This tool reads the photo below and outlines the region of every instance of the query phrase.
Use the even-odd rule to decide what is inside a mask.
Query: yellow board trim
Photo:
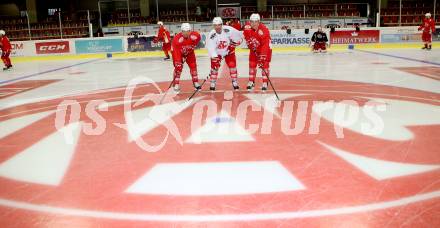
[[[102,53],[100,54],[89,54],[67,55],[54,55],[40,56],[18,57],[12,57],[12,61],[17,63],[21,62],[38,61],[70,60],[91,59],[102,59],[107,58],[107,53]],[[420,43],[375,43],[373,44],[354,44],[354,49],[417,49],[421,48],[422,44]],[[137,52],[117,53],[113,53],[112,56],[114,58],[124,58],[147,57],[163,57],[163,51],[152,51],[150,52]],[[300,46],[298,47],[273,47],[273,52],[292,52],[296,51],[305,52],[310,51],[310,47],[306,46]],[[331,45],[328,52],[339,51],[344,51],[348,50],[348,45]],[[200,49],[196,50],[196,54],[201,55],[206,55],[207,53],[206,49]],[[237,48],[236,53],[247,53],[248,49],[241,48]],[[440,48],[440,43],[433,43],[433,48]]]

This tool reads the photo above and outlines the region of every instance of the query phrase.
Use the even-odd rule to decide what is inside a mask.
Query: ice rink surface
[[[241,90],[233,93],[227,69],[222,67],[216,93],[209,92],[208,82],[190,103],[186,101],[193,91],[186,65],[182,77],[182,92],[176,96],[171,90],[161,104],[156,86],[165,91],[172,79],[172,62],[155,57],[145,58],[98,59],[24,62],[14,64],[14,70],[0,73],[0,227],[318,227],[440,227],[440,50],[425,51],[414,49],[367,49],[314,54],[306,52],[274,52],[271,65],[271,79],[281,101],[276,101],[272,90],[261,93],[261,77],[257,76],[257,86],[254,92],[245,92],[248,74],[247,53],[240,53],[237,58]],[[197,58],[199,77],[201,81],[209,74],[209,59],[202,55]]]

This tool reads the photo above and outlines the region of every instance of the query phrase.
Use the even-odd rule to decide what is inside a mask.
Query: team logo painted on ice
[[[0,144],[9,146],[0,148],[0,187],[0,210],[16,209],[52,215],[64,215],[132,221],[189,222],[233,222],[244,221],[257,223],[269,220],[319,218],[326,216],[341,216],[345,214],[378,213],[385,217],[396,208],[416,210],[411,205],[430,205],[438,203],[440,195],[440,164],[438,136],[440,132],[439,95],[426,92],[393,87],[373,85],[338,81],[273,78],[278,88],[282,102],[274,106],[272,94],[238,92],[233,94],[220,92],[231,85],[219,83],[217,93],[200,93],[192,103],[185,101],[189,94],[182,93],[160,104],[157,96],[144,97],[159,92],[150,84],[139,84],[132,89],[128,101],[125,87],[60,99],[28,104],[0,111],[0,128],[9,130],[0,132]],[[146,153],[140,143],[162,146],[154,153]],[[168,83],[160,83],[159,88],[165,88]],[[431,214],[420,214],[428,219]],[[2,218],[5,224],[11,218]]]

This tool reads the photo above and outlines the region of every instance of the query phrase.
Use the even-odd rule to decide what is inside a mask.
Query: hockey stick
[[[209,74],[204,80],[200,86],[201,88],[200,90],[196,89],[193,93],[188,99],[189,102],[201,89],[202,91],[202,88],[203,86],[210,76]]]
[[[174,76],[173,74],[173,79],[166,91],[162,97],[159,103],[159,104],[163,104],[162,103],[164,99],[168,93],[168,92],[174,83],[176,78],[175,74]],[[183,58],[182,65],[183,67],[183,65],[186,61],[186,58]]]
[[[174,83],[175,79],[175,77],[173,77],[173,80],[171,82],[169,86],[162,97],[159,103],[159,105],[162,104],[162,103],[164,99],[168,93],[168,92]]]
[[[269,77],[268,76],[268,80],[275,94],[277,99],[279,100],[277,101],[281,101],[278,95],[276,90],[273,85]]]
[[[272,90],[273,90],[278,101],[281,101],[278,95],[276,90],[273,85],[271,80],[270,79],[268,72],[263,69],[261,70],[265,71],[266,75],[267,78],[272,88]]]

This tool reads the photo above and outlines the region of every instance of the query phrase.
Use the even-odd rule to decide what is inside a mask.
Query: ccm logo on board
[[[69,41],[60,41],[58,42],[48,42],[36,43],[36,53],[39,54],[46,54],[65,53],[69,53],[70,51]]]

